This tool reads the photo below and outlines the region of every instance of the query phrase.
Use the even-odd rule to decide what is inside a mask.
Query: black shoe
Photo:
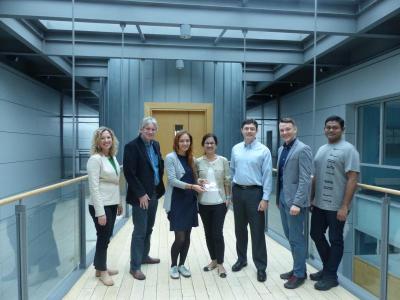
[[[293,270],[289,271],[290,272],[280,274],[280,278],[284,280],[288,280],[292,277],[294,273],[293,274]]]
[[[315,283],[314,287],[316,290],[325,291],[330,290],[330,289],[339,285],[338,281],[335,279],[323,279]]]
[[[310,275],[310,279],[313,281],[318,281],[322,280],[323,275],[323,271],[321,270],[315,273],[311,273]]]
[[[242,268],[247,266],[247,262],[243,262],[238,260],[232,267],[232,271],[235,272],[237,272],[241,270]]]
[[[226,272],[219,272],[218,270],[219,277],[222,278],[226,278],[227,276]]]
[[[292,276],[288,281],[284,283],[284,287],[288,289],[295,289],[302,285],[305,281],[306,278],[301,278],[294,276]]]
[[[210,271],[214,270],[217,266],[217,264],[213,265],[210,265],[212,266],[208,265],[204,267],[203,266],[203,271],[207,272]]]
[[[290,271],[286,273],[280,274],[280,278],[285,280],[289,280],[294,274],[293,270]],[[304,276],[305,279],[307,279],[307,273],[305,273]]]
[[[260,282],[265,282],[267,277],[266,272],[267,271],[262,270],[258,270],[257,273],[257,280]]]

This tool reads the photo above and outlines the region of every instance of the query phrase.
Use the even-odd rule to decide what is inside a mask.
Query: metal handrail
[[[357,183],[357,187],[358,187],[365,190],[369,190],[391,195],[400,196],[400,190],[391,189],[378,186],[370,185],[361,183]],[[273,172],[277,173],[277,169],[273,168]]]
[[[1,199],[0,200],[0,206],[1,206],[22,200],[22,199],[30,197],[50,191],[55,189],[64,187],[87,179],[89,175],[84,175],[79,177],[61,182],[43,187],[35,189],[25,192],[21,193]]]
[[[79,177],[54,184],[18,194],[1,199],[0,200],[0,206],[6,205],[14,202],[46,192],[52,190],[70,185],[74,183],[82,181],[87,179],[88,175],[84,175]],[[361,183],[358,183],[357,186],[362,189],[374,191],[382,193],[390,194],[391,195],[400,196],[400,190],[385,188],[377,186],[369,185]],[[274,172],[277,172],[277,169],[273,169]]]

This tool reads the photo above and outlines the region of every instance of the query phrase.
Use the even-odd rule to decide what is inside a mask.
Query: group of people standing
[[[161,259],[150,257],[150,241],[158,205],[158,199],[164,196],[164,207],[175,238],[171,248],[171,266],[169,274],[171,278],[190,277],[192,272],[185,265],[189,249],[191,229],[198,226],[198,213],[203,221],[207,247],[212,261],[202,269],[206,272],[216,269],[220,278],[228,276],[224,264],[224,247],[223,226],[228,207],[232,202],[234,217],[236,241],[237,260],[232,266],[232,272],[238,272],[247,265],[248,224],[250,228],[253,261],[257,270],[257,281],[266,281],[267,255],[265,236],[265,217],[272,191],[272,162],[270,150],[256,139],[258,124],[253,118],[243,121],[241,128],[243,142],[236,144],[232,149],[230,165],[226,158],[217,154],[218,137],[211,133],[203,136],[201,143],[204,149],[204,155],[196,159],[193,155],[193,138],[188,131],[177,131],[173,143],[173,151],[166,156],[164,165],[159,143],[154,139],[159,125],[154,117],[145,117],[141,122],[139,136],[125,146],[123,158],[123,170],[128,186],[126,202],[132,206],[133,232],[131,242],[130,274],[137,280],[144,280],[146,276],[141,269],[141,264],[159,264]],[[291,289],[299,287],[307,279],[306,264],[307,246],[306,242],[305,221],[309,206],[312,212],[311,223],[311,237],[315,243],[323,264],[322,270],[309,276],[316,281],[315,288],[319,290],[327,290],[337,285],[337,270],[343,254],[343,229],[356,186],[359,169],[359,154],[351,144],[343,140],[344,122],[338,115],[326,119],[324,131],[329,143],[320,148],[313,159],[311,149],[297,138],[297,128],[293,119],[287,118],[279,120],[279,131],[284,144],[278,150],[276,201],[280,211],[285,235],[289,241],[293,259],[293,267],[291,271],[281,274],[285,287]],[[119,273],[107,267],[107,247],[112,233],[116,215],[123,213],[119,195],[119,166],[115,156],[119,142],[111,129],[102,126],[94,133],[92,153],[87,165],[91,195],[89,209],[96,227],[97,239],[94,263],[96,274],[105,285],[113,285],[112,275]],[[166,188],[163,182],[164,168],[168,179]],[[324,235],[329,227],[329,244]]]

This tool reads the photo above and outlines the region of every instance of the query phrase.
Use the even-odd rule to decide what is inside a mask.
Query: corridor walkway
[[[236,259],[233,214],[231,210],[227,214],[224,232],[226,245],[225,260],[225,266],[229,272],[226,279],[219,278],[216,272],[203,272],[202,268],[210,262],[205,242],[203,229],[200,221],[200,226],[192,231],[192,242],[189,252],[187,264],[192,273],[192,277],[188,279],[184,278],[177,280],[170,279],[168,273],[170,265],[170,246],[173,240],[173,234],[169,232],[169,224],[160,202],[152,239],[151,256],[161,258],[161,264],[144,266],[143,271],[148,278],[144,281],[134,280],[129,273],[129,256],[132,227],[131,220],[124,226],[112,240],[109,250],[109,266],[120,269],[120,274],[114,277],[115,285],[108,288],[100,283],[94,276],[94,268],[90,267],[70,291],[64,299],[158,299],[162,300],[173,299],[210,299],[214,300],[247,299],[314,299],[323,300],[328,299],[341,300],[358,299],[340,286],[326,292],[319,292],[313,289],[313,283],[309,280],[301,287],[295,290],[288,290],[283,287],[284,281],[279,278],[280,273],[290,270],[291,266],[291,256],[289,251],[271,239],[267,237],[268,258],[267,279],[266,283],[259,283],[256,279],[255,269],[251,257],[251,251],[248,252],[249,265],[240,272],[234,274],[229,270]],[[315,272],[314,268],[308,266],[308,272]]]

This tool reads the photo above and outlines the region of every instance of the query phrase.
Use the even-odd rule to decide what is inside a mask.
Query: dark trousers
[[[106,225],[102,226],[98,224],[97,218],[95,215],[95,211],[93,206],[89,204],[89,211],[95,225],[97,235],[96,248],[94,259],[94,266],[96,270],[103,271],[107,271],[107,250],[109,242],[113,232],[114,226],[115,221],[117,213],[117,205],[104,206],[105,213],[107,221]]]
[[[212,260],[217,260],[218,265],[224,263],[224,253],[225,247],[223,233],[223,226],[227,209],[225,202],[217,205],[203,205],[199,204],[199,211],[204,227],[207,247]]]
[[[311,228],[310,235],[313,240],[314,241],[323,264],[323,277],[329,279],[337,279],[337,271],[343,255],[344,244],[343,233],[345,222],[337,220],[337,211],[324,210],[317,207],[313,207],[311,222]],[[326,231],[329,227],[329,244],[325,236]]]
[[[236,246],[238,260],[243,262],[247,261],[247,253],[248,235],[247,226],[250,225],[250,230],[252,242],[252,252],[253,260],[257,270],[265,270],[267,266],[267,254],[265,236],[265,213],[258,211],[259,204],[262,199],[263,192],[262,187],[257,187],[245,189],[242,189],[235,184],[232,189],[232,196],[235,224]]]
[[[130,265],[132,271],[140,270],[142,261],[148,257],[150,249],[150,242],[156,215],[158,205],[158,201],[155,194],[149,202],[148,209],[144,209],[140,207],[138,203],[133,205],[132,206],[132,219],[134,227],[132,235],[131,244],[131,260]]]

